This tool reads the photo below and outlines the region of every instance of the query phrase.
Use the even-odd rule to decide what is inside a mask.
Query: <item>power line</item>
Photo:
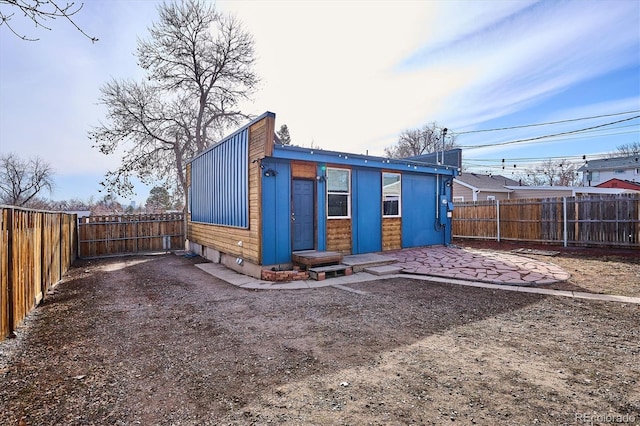
[[[640,115],[616,121],[594,126],[589,127],[581,129],[557,133],[555,134],[540,136],[536,137],[496,143],[488,144],[465,146],[461,146],[461,148],[468,149],[473,149],[497,146],[501,146],[533,141],[559,136],[583,132],[594,129],[604,127],[623,122],[629,121],[635,119],[640,118]]]
[[[628,114],[633,113],[640,111],[640,110],[633,110],[624,112],[609,114],[594,116],[578,118],[555,121],[551,122],[539,123],[498,128],[490,129],[485,129],[468,131],[460,132],[452,132],[458,135],[486,132],[508,130],[522,128],[550,125],[571,122],[593,119],[598,118],[608,117]]]
[[[614,128],[608,129],[585,131],[585,135],[579,136],[558,138],[556,139],[552,139],[548,141],[544,140],[537,141],[532,143],[546,143],[566,141],[570,141],[580,139],[599,138],[607,136],[612,136],[626,134],[639,134],[638,130],[631,130],[618,132],[614,132],[593,134],[586,134],[591,133],[606,131],[626,127],[637,126],[635,125],[628,125],[626,126],[619,126]]]
[[[539,161],[543,161],[549,159],[572,159],[581,160],[586,155],[567,155],[563,156],[557,156],[539,157],[517,158],[505,158],[504,161],[505,163],[520,162]],[[484,162],[489,162],[502,163],[502,159],[488,159],[470,158],[465,161]]]

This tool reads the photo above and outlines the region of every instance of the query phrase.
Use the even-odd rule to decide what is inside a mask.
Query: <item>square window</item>
[[[351,171],[347,169],[339,169],[327,168],[327,214],[328,218],[350,218],[350,175]]]
[[[383,213],[383,217],[401,217],[401,175],[397,173],[382,173],[382,191]]]

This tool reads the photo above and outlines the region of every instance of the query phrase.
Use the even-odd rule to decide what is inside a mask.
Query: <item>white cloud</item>
[[[401,130],[435,120],[452,129],[472,129],[489,120],[524,112],[531,107],[550,100],[577,85],[620,68],[640,65],[640,3],[633,1],[508,2],[498,1],[360,2],[222,1],[215,3],[219,10],[233,12],[255,37],[258,72],[263,81],[254,101],[245,110],[258,115],[266,110],[276,111],[278,124],[288,124],[294,143],[308,145],[313,141],[326,149],[382,154],[384,147],[394,143]],[[99,87],[110,78],[142,78],[133,55],[137,37],[146,37],[146,28],[155,20],[157,1],[87,1],[77,23],[101,40],[93,45],[70,26],[58,25],[35,45],[2,37],[0,72],[0,150],[43,155],[62,173],[102,172],[116,164],[118,158],[106,157],[91,149],[86,132],[104,116],[104,110],[98,105]],[[637,91],[623,100],[609,99],[580,108],[560,106],[545,115],[562,118],[621,110],[637,102]]]

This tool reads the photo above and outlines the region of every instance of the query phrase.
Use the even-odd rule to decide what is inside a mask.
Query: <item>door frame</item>
[[[290,219],[289,217],[291,240],[291,248],[294,252],[294,241],[295,237],[294,232],[294,225],[291,217],[293,213],[294,205],[294,181],[307,181],[312,183],[313,192],[312,196],[313,220],[312,228],[313,244],[313,250],[317,250],[318,245],[317,224],[318,220],[317,215],[318,215],[317,202],[317,182],[315,179],[300,177],[291,177],[291,198]]]

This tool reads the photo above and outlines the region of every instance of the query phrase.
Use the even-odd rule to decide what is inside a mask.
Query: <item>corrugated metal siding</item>
[[[224,140],[193,160],[191,167],[192,178],[191,179],[192,221],[213,224],[247,228],[249,212],[248,205],[248,128]]]

